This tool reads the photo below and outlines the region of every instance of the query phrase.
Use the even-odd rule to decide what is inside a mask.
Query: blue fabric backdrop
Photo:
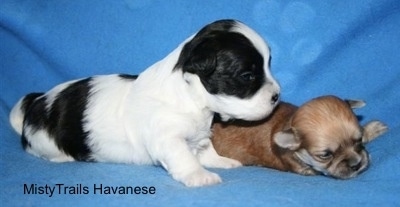
[[[0,192],[2,206],[64,206],[94,204],[113,206],[129,205],[138,206],[338,206],[400,206],[400,136],[400,91],[400,0],[320,1],[288,1],[275,0],[231,1],[227,0],[211,1],[196,0],[186,1],[136,0],[114,1],[109,0],[55,1],[1,0],[0,5],[0,120],[0,156],[1,187]],[[137,74],[153,63],[166,55],[185,39],[206,24],[221,18],[233,18],[243,21],[261,34],[269,43],[272,50],[272,72],[281,85],[284,100],[298,104],[320,95],[333,94],[345,98],[357,98],[366,100],[367,106],[356,111],[362,118],[362,124],[374,118],[385,122],[390,128],[389,132],[368,145],[372,163],[368,171],[356,178],[343,181],[320,176],[308,177],[257,167],[245,167],[231,170],[211,169],[222,176],[223,184],[201,188],[187,188],[175,181],[160,167],[93,163],[53,163],[33,157],[22,150],[18,136],[9,126],[8,117],[10,109],[21,96],[34,91],[45,91],[57,84],[69,80],[98,74],[125,73]],[[154,186],[157,193],[149,195],[108,195],[95,193],[93,186],[101,184],[105,186]],[[24,186],[57,186],[88,187],[88,194],[57,193],[51,197],[45,194],[24,194]]]

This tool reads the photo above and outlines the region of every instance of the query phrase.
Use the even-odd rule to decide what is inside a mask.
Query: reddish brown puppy
[[[228,123],[216,122],[213,126],[213,144],[217,152],[221,155],[238,160],[244,165],[257,165],[305,175],[311,175],[322,174],[342,179],[352,178],[366,169],[369,163],[369,156],[363,145],[387,131],[387,126],[380,121],[372,121],[361,127],[352,109],[361,107],[366,104],[362,101],[342,100],[334,96],[323,96],[314,99],[299,107],[284,102],[280,103],[272,115],[263,120],[255,122],[249,122],[237,120]]]

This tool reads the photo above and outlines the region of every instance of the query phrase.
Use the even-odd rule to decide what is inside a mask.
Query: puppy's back
[[[248,122],[249,121],[236,120],[226,123],[216,121],[213,126],[213,135],[212,142],[219,155],[239,160],[244,165],[259,165],[278,168],[284,168],[282,163],[278,156],[275,154],[280,152],[273,144],[272,137],[276,132],[281,131],[286,128],[292,114],[296,111],[297,107],[288,103],[281,102],[270,116],[262,120],[258,121]]]

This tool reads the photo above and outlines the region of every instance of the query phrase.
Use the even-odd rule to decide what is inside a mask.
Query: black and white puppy
[[[224,120],[232,119],[257,120],[268,116],[278,103],[280,88],[270,73],[269,68],[270,51],[263,39],[253,30],[244,24],[234,20],[220,20],[206,26],[196,34],[190,37],[165,58],[151,66],[138,76],[122,75],[112,75],[98,76],[66,82],[55,87],[46,93],[31,93],[21,99],[11,111],[10,120],[13,127],[22,137],[23,148],[33,155],[56,162],[77,161],[88,161],[162,165],[174,178],[188,186],[203,186],[222,182],[217,174],[210,172],[202,167],[229,168],[241,166],[241,162],[220,156],[216,152],[210,140],[210,128],[214,113],[219,113]]]

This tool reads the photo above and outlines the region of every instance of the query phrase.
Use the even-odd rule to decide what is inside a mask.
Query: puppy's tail
[[[29,109],[36,99],[38,97],[44,94],[45,93],[31,93],[21,98],[17,103],[12,109],[9,116],[9,119],[12,126],[17,133],[21,135],[22,133],[23,127],[23,123],[26,111],[29,110]]]

